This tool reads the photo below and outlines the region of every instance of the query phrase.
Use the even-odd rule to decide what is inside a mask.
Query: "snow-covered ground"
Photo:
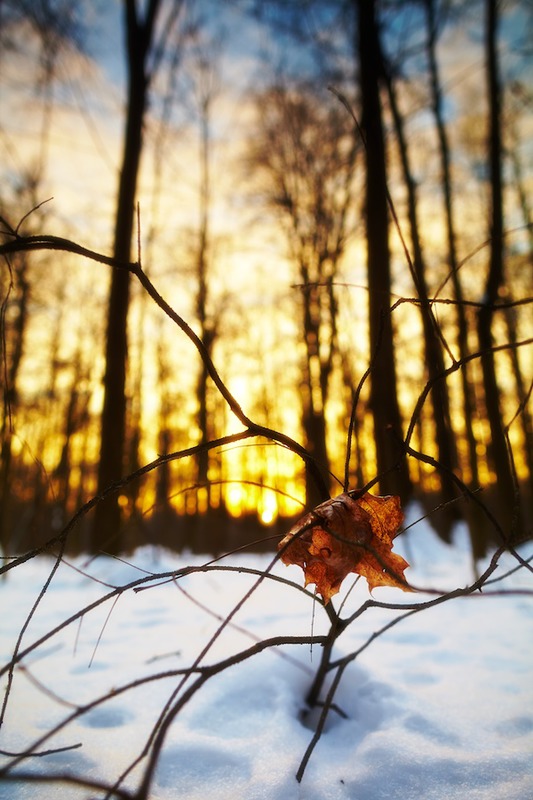
[[[335,699],[347,717],[332,712],[299,784],[294,777],[313,734],[310,721],[302,722],[305,696],[320,659],[321,646],[297,645],[270,648],[210,678],[185,706],[169,728],[151,788],[150,800],[228,800],[395,800],[523,800],[533,796],[533,595],[532,574],[523,568],[473,596],[454,599],[401,620],[363,650],[345,672]],[[112,783],[143,750],[157,719],[180,682],[180,675],[160,677],[112,697],[77,716],[75,710],[135,680],[191,666],[224,619],[258,577],[224,570],[192,573],[175,582],[152,581],[144,591],[128,590],[89,611],[26,655],[15,672],[0,741],[0,749],[16,754],[35,744],[37,752],[78,747],[21,761],[13,770],[79,775]],[[208,559],[143,548],[126,563],[106,558],[75,560],[76,568],[62,563],[22,638],[21,650],[111,590],[146,575],[202,563]],[[324,635],[329,621],[322,607],[301,591],[268,578],[250,596],[199,663],[205,667],[269,637]],[[412,563],[405,576],[415,585],[450,591],[473,581],[466,531],[457,529],[453,548],[441,542],[424,521],[395,541],[395,549]],[[54,563],[41,557],[14,569],[0,584],[0,666],[9,662],[22,625]],[[104,797],[104,792],[66,784],[0,781],[1,800]],[[355,620],[338,641],[336,656],[352,653],[402,611],[372,607]],[[393,588],[377,588],[373,599],[389,603],[410,603],[430,599],[429,595],[412,595]],[[348,616],[370,597],[365,580],[360,580],[348,597],[342,616]],[[240,554],[222,560],[219,564],[265,569],[271,558]],[[272,572],[302,585],[302,571],[277,563]],[[123,786],[133,790],[147,764],[144,757]],[[508,553],[500,559],[496,577],[517,566]],[[76,717],[49,739],[45,735],[71,715]],[[526,559],[533,548],[525,545],[519,550]],[[198,678],[192,676],[180,691],[184,692]],[[346,591],[332,601],[337,609]],[[2,754],[0,767],[13,760]]]

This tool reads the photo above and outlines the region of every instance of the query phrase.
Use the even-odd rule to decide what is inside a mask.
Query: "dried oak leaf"
[[[354,500],[348,493],[344,493],[319,505],[295,524],[278,546],[281,559],[286,565],[295,564],[304,569],[305,585],[314,584],[326,604],[339,591],[342,581],[351,571],[366,578],[370,591],[381,585],[395,586],[407,591],[411,590],[404,577],[404,570],[410,565],[401,556],[392,552],[393,541],[403,520],[399,496],[376,496],[366,493]]]

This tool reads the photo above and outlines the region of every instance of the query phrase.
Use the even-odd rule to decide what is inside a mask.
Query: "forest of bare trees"
[[[533,488],[531,211],[528,201],[533,175],[531,147],[530,10],[527,3],[350,0],[220,4],[182,0],[123,0],[120,21],[84,2],[47,1],[0,4],[2,91],[0,219],[2,367],[0,498],[0,545],[4,554],[16,554],[50,540],[93,497],[100,498],[68,538],[71,549],[120,553],[146,542],[213,552],[283,532],[293,517],[340,491],[378,484],[380,492],[419,502],[445,539],[460,519],[469,524],[475,555],[482,552],[490,536],[480,503],[512,542],[530,536]]]

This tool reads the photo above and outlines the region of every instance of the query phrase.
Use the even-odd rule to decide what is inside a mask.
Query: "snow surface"
[[[474,596],[457,598],[407,617],[374,640],[346,670],[335,699],[347,718],[332,712],[299,784],[294,776],[312,737],[311,721],[302,722],[306,693],[320,660],[321,646],[305,644],[270,648],[209,679],[196,693],[170,726],[151,790],[150,800],[239,800],[455,800],[523,800],[533,797],[533,597],[526,593],[502,594],[501,590],[533,590],[532,574],[523,568]],[[28,654],[17,668],[0,741],[1,750],[20,753],[80,707],[133,680],[192,665],[226,615],[258,578],[254,575],[225,571],[199,572],[137,592],[129,590],[89,611]],[[44,773],[71,773],[112,782],[143,749],[155,721],[180,681],[175,675],[146,683],[92,707],[35,748],[40,751],[82,744],[78,748],[26,760],[14,769]],[[61,564],[24,635],[22,649],[104,594],[149,572],[160,573],[209,560],[144,548],[129,559],[129,564],[108,558],[75,560],[77,569]],[[206,666],[271,636],[311,636],[325,634],[329,623],[323,608],[300,590],[265,579],[247,600],[201,661]],[[413,585],[449,590],[468,585],[474,580],[466,531],[457,529],[453,547],[442,543],[424,521],[395,541],[395,548],[412,563],[406,574]],[[0,584],[0,666],[10,661],[18,634],[54,562],[40,557],[12,570]],[[93,798],[105,796],[102,791],[54,783],[0,781],[0,800]],[[371,607],[349,626],[338,641],[338,656],[354,651],[402,611]],[[427,594],[410,595],[393,588],[377,588],[373,599],[392,604],[431,599]],[[218,563],[265,569],[272,556],[238,554]],[[365,580],[360,580],[346,599],[345,617],[370,598]],[[277,563],[272,572],[302,585],[302,571]],[[503,555],[495,575],[502,575],[517,565],[513,556]],[[124,782],[129,789],[136,787],[147,759]],[[528,558],[532,547],[522,546],[520,553]],[[13,760],[0,755],[0,767]],[[337,609],[343,597],[332,600]]]

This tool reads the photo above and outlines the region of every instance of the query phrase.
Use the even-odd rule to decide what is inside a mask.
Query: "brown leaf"
[[[321,504],[294,525],[278,546],[283,563],[299,565],[304,571],[305,585],[314,584],[326,603],[339,591],[342,581],[351,571],[366,578],[370,591],[381,585],[395,586],[407,591],[411,590],[404,577],[404,571],[409,565],[400,555],[391,552],[393,541],[403,520],[399,497],[393,496],[376,496],[366,493],[354,500],[347,492]]]

